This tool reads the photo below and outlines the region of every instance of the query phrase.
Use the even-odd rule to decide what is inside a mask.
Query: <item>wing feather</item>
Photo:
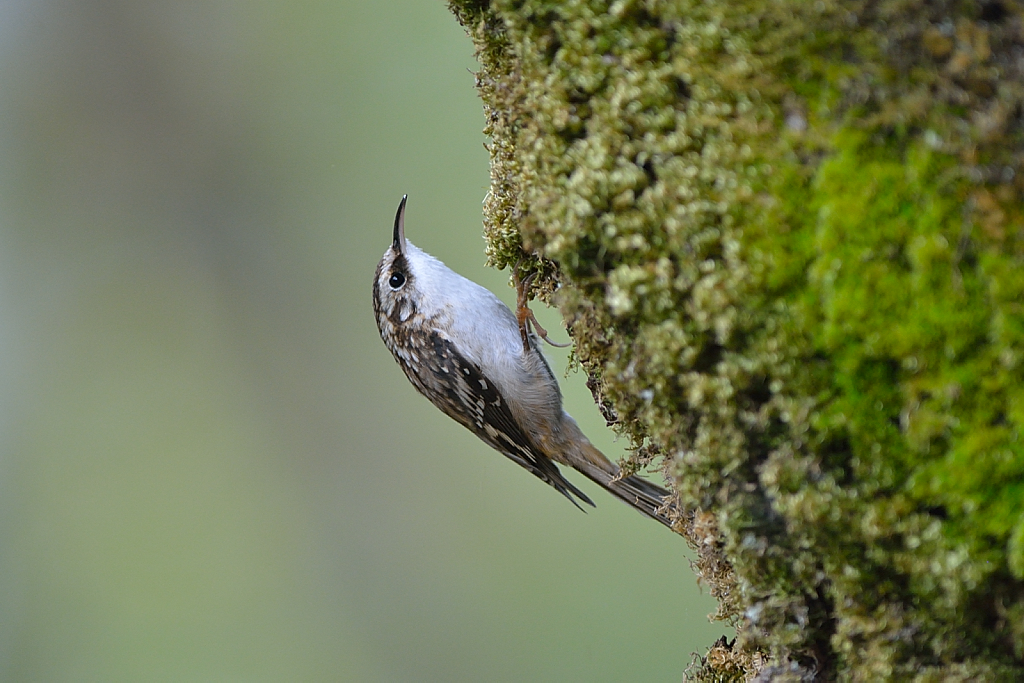
[[[578,507],[577,499],[593,507],[593,502],[562,475],[555,463],[545,456],[516,421],[507,402],[495,385],[485,377],[477,365],[463,356],[451,341],[439,330],[431,330],[414,346],[422,346],[421,352],[415,354],[417,362],[409,362],[396,352],[396,357],[412,384],[441,410],[474,433],[487,444],[553,487]]]

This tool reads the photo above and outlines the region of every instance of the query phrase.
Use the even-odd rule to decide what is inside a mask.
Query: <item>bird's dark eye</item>
[[[398,289],[402,287],[405,283],[406,279],[404,275],[400,272],[393,272],[389,279],[389,284],[392,289]]]

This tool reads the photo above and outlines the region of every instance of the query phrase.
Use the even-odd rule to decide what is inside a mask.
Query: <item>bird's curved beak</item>
[[[407,195],[403,195],[395,217],[392,248],[397,254],[401,255],[405,253],[406,249],[406,243],[404,227],[404,218]]]

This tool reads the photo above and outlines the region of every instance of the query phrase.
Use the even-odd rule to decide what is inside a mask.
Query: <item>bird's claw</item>
[[[548,333],[539,323],[528,304],[528,294],[530,285],[536,276],[535,272],[530,274],[524,279],[520,279],[518,274],[521,258],[513,268],[513,281],[516,288],[517,296],[516,315],[523,343],[524,353],[530,350],[529,337],[531,330],[531,323],[539,337],[552,346],[560,348],[569,347],[568,343],[563,344],[554,342],[548,338]]]

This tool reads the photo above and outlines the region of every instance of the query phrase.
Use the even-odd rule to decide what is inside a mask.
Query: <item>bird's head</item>
[[[422,260],[431,258],[405,239],[405,209],[408,195],[404,195],[396,212],[392,243],[377,266],[373,288],[373,305],[378,324],[383,335],[387,322],[394,326],[400,326],[421,311],[422,294],[419,290],[420,283],[416,271],[422,271]]]

